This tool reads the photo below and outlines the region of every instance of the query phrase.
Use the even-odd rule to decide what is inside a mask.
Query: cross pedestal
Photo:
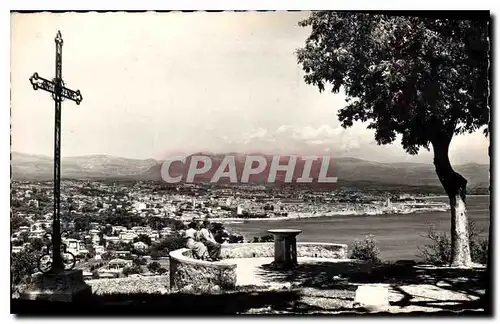
[[[296,229],[272,229],[267,231],[272,234],[273,234],[274,238],[275,248],[275,259],[272,265],[273,268],[280,269],[291,269],[297,265],[297,255],[296,240],[296,236],[303,231]]]
[[[68,271],[63,271],[58,273],[36,274],[32,277],[32,281],[29,288],[21,293],[21,298],[31,300],[42,300],[64,302],[77,302],[79,301],[88,302],[92,295],[92,291],[90,286],[84,282],[82,270],[72,270]]]

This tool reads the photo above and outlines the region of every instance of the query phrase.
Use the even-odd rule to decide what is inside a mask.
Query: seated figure
[[[217,261],[221,260],[221,245],[215,240],[213,235],[210,229],[210,223],[207,219],[200,225],[201,229],[198,234],[202,243],[206,246],[211,261]]]
[[[191,250],[194,258],[201,259],[205,259],[208,257],[207,253],[207,249],[205,245],[197,240],[198,226],[196,222],[192,222],[188,226],[188,228],[185,232],[185,237],[186,241],[185,246]]]

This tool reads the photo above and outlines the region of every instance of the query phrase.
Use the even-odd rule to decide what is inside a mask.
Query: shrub
[[[109,251],[106,252],[101,255],[102,260],[108,261],[112,259],[114,256],[113,252]]]
[[[167,271],[168,270],[162,267],[160,267],[157,271],[157,273],[161,275],[162,274],[166,273]]]
[[[123,273],[126,277],[127,276],[134,274],[139,274],[143,272],[143,271],[140,265],[135,264],[131,266],[127,266],[123,269]]]
[[[156,262],[151,262],[153,263],[149,263],[147,267],[149,271],[155,273],[153,272],[158,272],[158,271],[161,267],[160,263]]]
[[[143,257],[142,256],[138,256],[133,259],[133,264],[137,265],[138,266],[145,265],[147,264],[147,260]]]
[[[252,243],[259,243],[270,242],[274,242],[274,236],[272,234],[268,234],[260,237],[254,237]]]
[[[359,240],[355,240],[353,243],[353,246],[350,258],[355,259],[369,261],[376,264],[382,262],[379,256],[380,252],[377,246],[377,242],[372,235],[368,235],[363,241]]]
[[[242,243],[244,242],[244,238],[243,235],[235,234],[231,234],[229,238],[229,243],[233,244],[234,243]]]
[[[428,231],[423,237],[430,239],[431,243],[422,247],[419,247],[419,252],[418,257],[422,258],[425,263],[442,266],[450,264],[451,260],[451,238],[449,234],[444,232],[436,232],[435,227],[430,227]],[[469,240],[471,256],[472,261],[476,263],[485,264],[487,263],[488,253],[488,239],[480,236],[484,232],[482,229],[478,229],[473,221],[469,221]]]

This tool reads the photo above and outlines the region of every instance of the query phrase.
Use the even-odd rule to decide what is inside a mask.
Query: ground
[[[80,310],[81,315],[92,313],[135,314],[283,314],[363,314],[373,310],[368,310],[355,303],[357,289],[361,286],[377,286],[388,290],[389,306],[385,309],[374,310],[380,313],[416,313],[451,314],[484,313],[485,302],[480,298],[484,295],[487,282],[483,271],[478,270],[442,269],[415,269],[412,264],[382,264],[368,269],[362,264],[347,260],[299,258],[299,264],[295,269],[287,271],[273,270],[265,266],[272,262],[273,258],[250,258],[225,261],[237,263],[238,286],[234,290],[228,291],[217,290],[209,294],[203,291],[190,291],[154,293],[128,293],[94,294],[85,307],[81,302],[74,308],[65,305],[48,304],[42,301],[32,301],[12,300],[11,312],[19,314],[30,312],[58,314]]]
[[[237,264],[237,285],[241,287],[250,286],[266,287],[270,289],[287,289],[296,291],[300,296],[296,303],[313,312],[338,312],[356,309],[355,298],[357,288],[365,286],[378,286],[388,289],[389,307],[385,310],[392,312],[408,312],[419,311],[432,312],[444,310],[474,309],[481,310],[477,305],[480,296],[484,294],[484,286],[480,281],[479,272],[472,270],[468,273],[457,272],[453,273],[439,272],[435,273],[416,270],[411,266],[405,265],[398,267],[379,266],[369,273],[359,265],[348,260],[309,258],[299,258],[299,265],[295,270],[283,271],[272,270],[265,266],[272,262],[274,258],[242,258],[223,261]],[[251,313],[268,312],[268,308],[250,310]]]

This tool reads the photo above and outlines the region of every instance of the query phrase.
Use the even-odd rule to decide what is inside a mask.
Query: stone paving
[[[266,269],[265,265],[270,264],[274,259],[270,257],[250,258],[226,259],[220,262],[236,264],[237,286],[257,286],[275,289],[297,289],[301,291],[301,303],[318,306],[336,313],[337,308],[353,309],[360,306],[357,300],[375,300],[378,296],[362,296],[370,291],[385,290],[386,305],[377,309],[377,307],[370,311],[387,311],[397,313],[402,312],[421,311],[430,312],[453,308],[453,305],[458,305],[463,302],[478,300],[483,291],[470,292],[464,291],[453,291],[443,282],[438,282],[434,284],[412,284],[356,283],[343,281],[342,276],[335,275],[335,270],[344,264],[348,265],[352,260],[317,258],[308,258],[304,257],[298,259],[299,267],[294,271],[275,271]],[[307,272],[312,268],[312,273]],[[334,269],[332,273],[329,268]]]
[[[284,272],[276,272],[275,280],[271,277],[268,276],[270,272],[269,270],[264,270],[261,266],[269,264],[275,260],[271,257],[261,257],[259,258],[245,258],[225,259],[219,262],[224,263],[237,264],[236,272],[237,276],[237,286],[280,286],[287,285],[289,286],[293,283],[299,284],[299,281],[295,280],[291,282],[285,282],[279,274]],[[351,262],[351,260],[345,259],[316,258],[312,257],[302,257],[297,259],[301,265],[314,264],[320,262],[323,264],[329,263],[336,264],[340,263]]]

